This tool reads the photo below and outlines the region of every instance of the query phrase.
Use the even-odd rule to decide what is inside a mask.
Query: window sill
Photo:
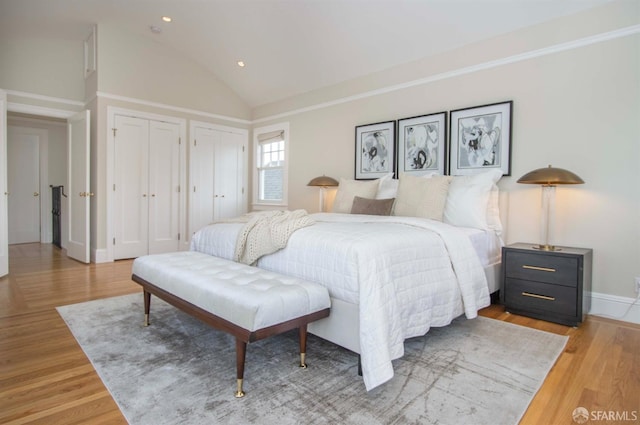
[[[253,211],[274,210],[279,210],[288,209],[288,204],[271,203],[254,203],[251,205]]]

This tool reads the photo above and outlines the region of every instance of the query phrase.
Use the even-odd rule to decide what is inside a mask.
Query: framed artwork
[[[394,171],[395,151],[395,121],[388,121],[379,123],[355,126],[355,179],[373,179],[382,177]]]
[[[446,128],[447,112],[442,112],[398,120],[398,137],[397,170],[398,174],[406,173],[418,176],[435,172],[444,175],[446,158]]]
[[[512,120],[512,101],[450,111],[450,144],[449,171],[451,175],[465,175],[472,174],[491,168],[500,168],[505,176],[510,176]]]

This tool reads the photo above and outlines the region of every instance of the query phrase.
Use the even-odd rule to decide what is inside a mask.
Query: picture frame
[[[419,176],[434,173],[444,175],[446,170],[447,148],[447,111],[402,119],[398,120],[398,146],[396,170],[398,174],[409,174]]]
[[[371,124],[361,125],[355,127],[355,179],[360,180],[380,178],[390,173],[395,173],[395,120]]]
[[[497,103],[450,111],[450,128],[449,171],[451,175],[466,175],[478,173],[488,169],[497,168],[501,169],[504,176],[511,176],[512,117],[513,101]]]

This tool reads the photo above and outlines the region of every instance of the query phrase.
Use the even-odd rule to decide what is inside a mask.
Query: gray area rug
[[[445,328],[434,328],[426,336],[405,341],[405,357],[394,362],[395,378],[368,393],[357,373],[357,355],[310,334],[307,349],[308,370],[298,368],[297,332],[291,332],[250,344],[247,351],[245,374],[245,398],[235,399],[235,343],[232,337],[213,329],[156,298],[152,298],[151,327],[143,327],[143,297],[139,294],[93,301],[57,308],[131,425],[189,424],[517,424],[565,345],[568,338],[482,317],[472,320],[460,318]]]

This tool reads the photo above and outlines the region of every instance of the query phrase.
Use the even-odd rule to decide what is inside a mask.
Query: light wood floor
[[[0,424],[127,424],[117,406],[56,310],[55,306],[126,294],[140,292],[139,286],[130,280],[131,261],[119,261],[114,263],[84,265],[67,258],[64,253],[51,245],[27,244],[10,246],[10,275],[0,279]],[[485,316],[563,335],[570,335],[568,344],[522,419],[521,424],[573,424],[572,411],[581,405],[590,411],[635,412],[640,418],[640,326],[595,317],[591,317],[577,329],[505,313],[501,306],[492,305],[480,313]],[[608,424],[638,422],[604,421],[590,423]]]

